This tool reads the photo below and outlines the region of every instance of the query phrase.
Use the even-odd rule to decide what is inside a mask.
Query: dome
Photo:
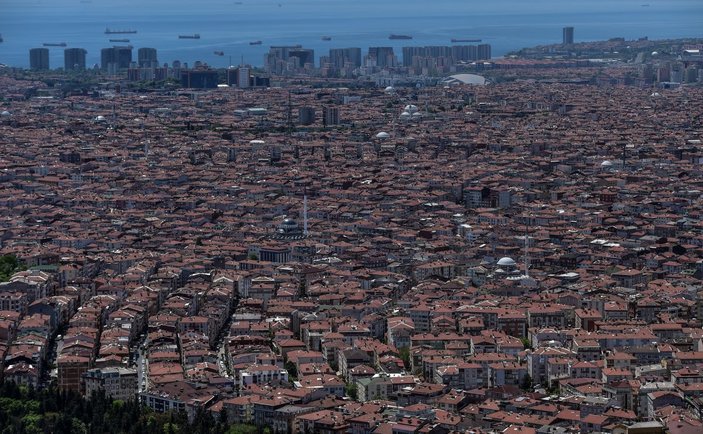
[[[304,235],[296,220],[295,220],[287,216],[279,225],[275,232],[272,236],[273,239],[299,239],[305,236]]]
[[[487,85],[487,80],[482,76],[474,74],[456,74],[443,79],[442,83],[450,86],[455,85],[467,84],[472,85]]]
[[[417,118],[422,117],[422,113],[420,112],[416,112],[412,114],[413,119],[414,118]]]
[[[281,225],[281,226],[286,227],[297,227],[297,222],[293,219],[289,218],[285,218],[287,219],[284,219]]]
[[[0,113],[1,116],[6,117],[11,116],[11,113],[9,111],[5,110]]]
[[[404,118],[406,119],[411,117],[411,114],[409,112],[405,111],[400,114],[401,119],[402,118]]]
[[[96,123],[97,122],[102,122],[106,121],[106,118],[104,116],[100,115],[95,118]]]
[[[409,104],[411,105],[406,105],[404,109],[405,112],[414,113],[418,111],[418,107],[415,105]]]
[[[507,267],[516,266],[516,262],[511,258],[507,257],[502,257],[497,263],[497,265],[503,267]]]
[[[380,132],[374,136],[378,139],[386,139],[390,138],[390,134],[389,134],[386,132]]]
[[[607,167],[612,167],[613,165],[612,161],[606,160],[599,165],[604,168]]]
[[[252,140],[248,143],[251,145],[261,145],[265,144],[265,141],[256,139],[258,140]]]
[[[394,87],[390,86],[389,86],[385,88],[384,92],[389,93],[391,93],[395,91]]]
[[[386,277],[380,277],[382,278],[373,279],[371,283],[371,287],[374,288],[380,287],[387,284],[393,283],[394,282],[390,279]]]

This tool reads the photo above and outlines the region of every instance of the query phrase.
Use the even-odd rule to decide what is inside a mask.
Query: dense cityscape
[[[157,49],[126,46],[103,49],[101,65],[85,65],[85,49],[67,48],[63,68],[49,69],[47,47],[30,50],[30,69],[0,67],[0,205],[0,403],[0,432],[127,432],[133,417],[132,432],[409,433],[537,433],[690,434],[703,432],[703,72],[702,39],[574,42],[574,27],[565,27],[561,44],[529,48],[493,59],[490,44],[392,47],[334,48],[317,61],[313,50],[297,45],[271,47],[261,67],[242,64],[223,69],[158,61]],[[7,409],[24,399],[43,403],[20,418]],[[47,418],[58,406],[70,416]]]

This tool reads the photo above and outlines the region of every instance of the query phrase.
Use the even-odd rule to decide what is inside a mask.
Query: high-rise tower
[[[64,50],[64,68],[66,71],[75,70],[85,70],[86,64],[86,55],[87,51],[82,48],[69,48]]]
[[[157,52],[156,48],[139,48],[137,57],[138,59],[138,64],[140,68],[153,68],[158,67]]]
[[[563,30],[563,44],[565,45],[569,45],[574,43],[574,27],[568,26],[570,27],[564,27]]]
[[[49,69],[49,48],[34,48],[29,50],[30,60],[30,68],[34,70],[45,70]]]

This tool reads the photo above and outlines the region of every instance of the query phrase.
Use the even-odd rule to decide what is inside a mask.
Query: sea
[[[269,46],[298,44],[315,50],[316,57],[327,55],[330,48],[361,47],[363,54],[369,46],[392,46],[400,58],[402,46],[451,45],[451,38],[481,39],[483,43],[491,44],[493,57],[500,57],[513,50],[539,45],[561,43],[563,26],[573,26],[575,42],[623,37],[629,40],[644,37],[651,39],[703,37],[703,0],[272,0],[0,0],[0,63],[17,67],[29,67],[29,49],[48,43],[66,43],[66,48],[83,48],[87,50],[87,64],[91,66],[100,62],[100,49],[116,45],[132,45],[135,50],[142,47],[157,48],[159,63],[202,61],[214,67],[244,64],[261,66]],[[63,47],[50,47],[50,68],[63,67]],[[105,29],[136,30],[134,34],[105,34]],[[413,40],[388,40],[390,34],[411,35]],[[179,35],[199,34],[201,39],[178,39]],[[129,39],[129,43],[111,43],[109,39]],[[250,45],[254,41],[262,41],[261,45]]]

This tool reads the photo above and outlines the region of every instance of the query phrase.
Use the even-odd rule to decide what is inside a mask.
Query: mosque
[[[291,218],[287,217],[281,222],[275,232],[271,237],[271,239],[280,240],[301,240],[307,238],[309,234],[308,231],[308,221],[307,198],[307,194],[304,192],[303,203],[303,229],[300,228],[298,222]]]

